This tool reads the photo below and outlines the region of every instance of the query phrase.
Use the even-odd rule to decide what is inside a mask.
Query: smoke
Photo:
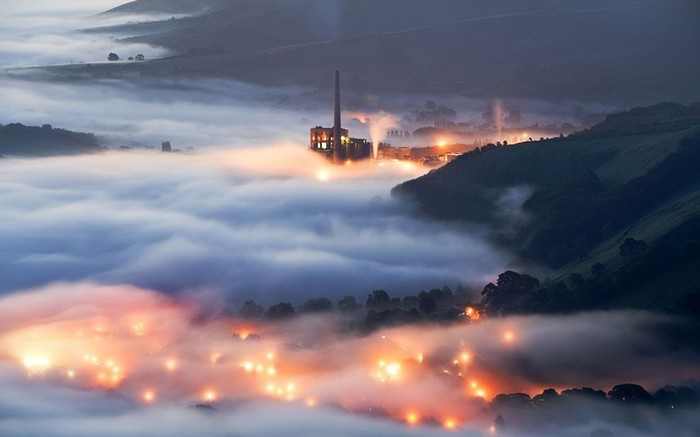
[[[530,186],[515,186],[501,190],[497,195],[494,204],[498,210],[498,215],[503,221],[504,225],[500,231],[507,231],[513,233],[523,226],[526,225],[530,217],[524,210],[523,206],[528,199],[533,195],[534,188]]]
[[[391,129],[396,128],[401,126],[399,117],[391,113],[383,111],[371,114],[357,114],[352,117],[357,119],[363,124],[368,125],[368,130],[373,146],[373,156],[376,160],[379,144],[386,139],[387,132]]]
[[[217,433],[236,422],[236,432],[246,435],[273,435],[289,424],[282,418],[296,416],[305,431],[347,426],[347,435],[388,432],[402,435],[407,432],[406,421],[423,425],[422,431],[439,433],[435,426],[458,427],[474,435],[486,435],[494,417],[485,403],[499,392],[540,393],[544,388],[589,385],[608,389],[622,378],[652,387],[697,376],[697,355],[665,345],[659,327],[681,324],[659,315],[630,312],[597,313],[560,317],[516,317],[445,326],[416,326],[386,329],[361,338],[346,334],[334,317],[302,317],[286,323],[252,323],[229,318],[205,317],[216,310],[209,299],[173,299],[136,287],[74,283],[49,286],[0,298],[0,378],[6,391],[0,402],[0,430],[15,435],[19,428],[34,436],[54,426],[66,435],[85,435],[113,420],[122,434],[138,428],[183,432],[202,426],[200,434]],[[587,435],[596,428],[607,426],[625,433],[638,429],[635,410],[613,410],[584,402],[566,413],[578,418],[582,409],[592,413],[586,426],[564,416],[553,422],[566,427],[560,435]],[[211,404],[223,413],[206,415],[186,408],[199,403]],[[642,432],[651,435],[668,428],[669,424],[661,417]],[[674,415],[674,422],[682,429],[697,419]],[[179,415],[175,422],[183,426],[176,430],[169,419]],[[256,342],[248,339],[253,332],[260,337]],[[230,415],[241,419],[228,423]]]
[[[492,114],[493,112],[493,123],[496,127],[497,131],[497,141],[501,141],[502,137],[502,131],[505,118],[501,100],[499,99],[494,100]]]

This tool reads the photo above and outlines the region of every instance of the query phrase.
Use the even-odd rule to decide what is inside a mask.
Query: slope
[[[583,4],[574,0],[530,0],[526,1],[452,0],[232,0],[226,3],[211,0],[200,3],[212,11],[182,22],[177,29],[153,34],[145,23],[140,41],[169,48],[178,56],[145,64],[103,67],[112,70],[137,70],[154,75],[225,76],[263,85],[301,85],[321,88],[334,68],[346,72],[346,87],[356,93],[445,93],[487,97],[500,96],[538,98],[561,98],[621,102],[656,101],[663,97],[681,100],[700,97],[700,86],[695,79],[700,73],[700,59],[687,55],[700,50],[700,32],[695,24],[700,18],[700,7],[693,3],[671,3],[659,0],[593,0]],[[139,0],[116,10],[120,13],[162,8],[166,1]],[[183,1],[181,11],[191,11],[191,2]]]
[[[541,311],[544,307],[553,311],[620,306],[687,310],[700,302],[700,249],[700,178],[696,166],[700,159],[700,117],[695,104],[687,106],[666,103],[609,116],[606,121],[586,132],[563,139],[529,143],[508,147],[491,147],[465,155],[446,166],[423,177],[397,186],[392,194],[413,200],[421,213],[434,218],[515,226],[515,231],[499,240],[518,251],[526,260],[539,262],[552,269],[542,288],[499,302],[499,311]],[[522,205],[529,219],[507,224],[498,198],[512,186],[528,186],[533,193]],[[645,121],[635,127],[642,113]]]

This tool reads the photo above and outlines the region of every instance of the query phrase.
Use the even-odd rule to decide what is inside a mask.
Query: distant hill
[[[0,154],[15,156],[44,156],[67,155],[96,152],[102,149],[94,134],[75,132],[63,129],[54,128],[50,125],[36,126],[26,126],[16,123],[5,125],[0,125]]]
[[[700,157],[700,116],[697,104],[687,106],[666,103],[612,115],[602,123],[581,134],[562,139],[533,142],[504,147],[488,147],[462,156],[448,165],[425,176],[398,186],[391,193],[414,201],[422,214],[444,220],[503,224],[510,219],[503,212],[503,195],[516,186],[533,191],[523,207],[529,218],[521,218],[514,232],[500,235],[499,241],[518,251],[526,260],[539,262],[553,269],[550,280],[557,284],[572,276],[580,288],[590,279],[606,280],[605,285],[597,284],[597,291],[608,290],[606,295],[570,295],[557,309],[612,305],[681,309],[689,305],[684,299],[696,299],[700,311],[700,197],[700,173],[696,170]],[[535,302],[525,299],[519,308],[539,309]],[[668,286],[671,278],[682,280],[683,285]],[[548,293],[565,293],[549,285]]]
[[[687,106],[670,102],[666,102],[647,107],[640,107],[607,116],[604,121],[582,132],[575,134],[576,137],[587,137],[603,135],[619,135],[682,129],[694,125],[700,124],[700,103],[691,104]]]
[[[231,0],[142,0],[129,2],[114,8],[106,12],[106,14],[138,14],[161,13],[171,13],[176,14],[209,12],[227,5],[231,3]]]
[[[670,98],[680,101],[700,98],[700,57],[688,55],[700,51],[700,3],[660,0],[442,0],[178,0],[139,0],[115,9],[110,13],[142,13],[153,11],[192,13],[195,7],[201,15],[175,23],[176,27],[163,32],[161,23],[144,23],[137,41],[163,46],[177,54],[172,57],[140,64],[81,67],[93,74],[137,71],[149,76],[224,76],[262,85],[298,85],[325,90],[333,69],[344,71],[344,87],[354,95],[400,93],[458,94],[463,96],[559,99],[638,104]]]

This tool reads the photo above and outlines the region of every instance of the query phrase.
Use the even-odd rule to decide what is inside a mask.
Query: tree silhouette
[[[646,403],[653,403],[653,397],[641,386],[634,384],[622,384],[614,386],[612,390],[608,394],[608,398],[612,401],[629,403],[633,404]]]
[[[242,305],[238,312],[241,317],[250,319],[259,318],[263,316],[264,310],[263,306],[260,305],[251,300],[248,300]]]
[[[285,302],[281,302],[271,306],[265,315],[265,318],[275,321],[288,319],[293,317],[297,314],[295,310],[291,303]]]
[[[428,315],[433,313],[437,310],[437,306],[433,298],[426,294],[418,298],[418,310],[423,314]]]
[[[366,309],[384,310],[389,309],[391,305],[391,299],[387,292],[383,290],[374,290],[370,296],[369,294],[366,304]]]
[[[325,297],[310,299],[303,304],[300,309],[300,312],[305,313],[312,313],[333,312],[333,304],[329,299]]]
[[[621,256],[626,257],[632,257],[640,254],[647,250],[647,245],[644,241],[640,240],[635,240],[634,238],[628,237],[624,242],[619,248],[619,252]]]
[[[351,314],[357,311],[358,307],[359,307],[356,298],[353,296],[344,296],[337,304],[337,308],[344,314]]]

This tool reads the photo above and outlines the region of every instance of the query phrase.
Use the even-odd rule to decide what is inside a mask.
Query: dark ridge
[[[95,152],[103,150],[94,134],[88,133],[74,132],[67,130],[53,127],[47,124],[40,127],[36,126],[26,126],[16,123],[5,125],[0,125],[0,154],[16,156],[41,156],[70,155]]]

